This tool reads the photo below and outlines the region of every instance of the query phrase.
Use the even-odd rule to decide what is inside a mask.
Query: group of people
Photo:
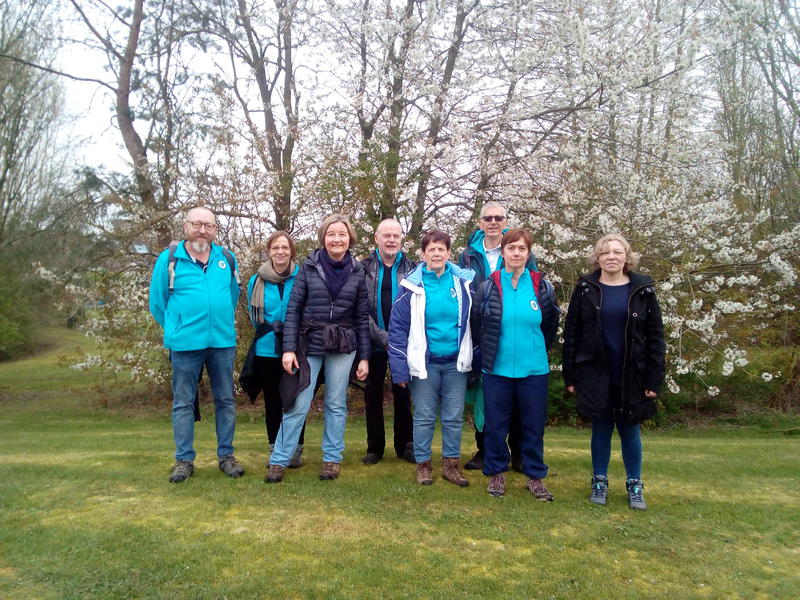
[[[461,471],[461,443],[465,404],[472,404],[477,452],[463,467],[482,471],[488,479],[487,493],[500,498],[505,492],[507,471],[512,467],[527,476],[526,487],[538,501],[554,499],[544,482],[548,469],[544,459],[544,430],[547,419],[549,351],[556,337],[560,312],[552,284],[537,270],[530,231],[508,228],[504,206],[491,201],[482,207],[479,224],[457,262],[451,261],[451,236],[440,230],[427,231],[421,239],[419,264],[403,252],[403,228],[394,218],[381,221],[375,233],[376,248],[360,263],[350,254],[357,237],[346,216],[328,215],[318,229],[319,246],[299,266],[291,234],[278,230],[266,241],[266,258],[247,286],[248,313],[255,331],[253,373],[264,396],[269,455],[266,483],[281,483],[288,468],[301,466],[306,418],[321,375],[325,385],[321,480],[337,479],[343,458],[348,384],[352,377],[364,382],[368,449],[361,462],[371,466],[382,460],[386,444],[383,416],[384,384],[388,367],[394,404],[394,447],[397,457],[416,464],[415,480],[422,485],[433,484],[432,445],[437,415],[441,425],[443,479],[462,488],[469,483]],[[593,272],[580,277],[571,297],[563,332],[563,373],[567,391],[576,394],[577,411],[592,422],[592,472],[590,502],[606,504],[611,439],[615,426],[621,439],[629,507],[644,510],[640,423],[654,416],[656,397],[665,374],[663,325],[652,279],[634,272],[639,259],[622,236],[611,234],[600,239],[588,259]],[[245,473],[232,451],[235,417],[232,374],[235,349],[234,314],[240,287],[236,257],[213,242],[218,227],[213,212],[197,206],[188,211],[184,223],[185,239],[164,251],[157,260],[151,283],[150,311],[162,326],[173,369],[173,428],[177,453],[169,481],[184,482],[193,472],[194,405],[199,375],[206,367],[215,404],[219,467],[227,476],[238,477]]]

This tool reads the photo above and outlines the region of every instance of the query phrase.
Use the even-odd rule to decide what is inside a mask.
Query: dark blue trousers
[[[547,417],[548,383],[548,375],[533,375],[523,378],[510,378],[488,374],[483,374],[485,422],[484,429],[484,440],[485,448],[483,473],[488,476],[498,474],[508,470],[510,455],[506,439],[509,433],[512,410],[519,414],[520,428],[519,438],[523,472],[530,478],[544,478],[547,474],[548,468],[543,459],[543,436]]]

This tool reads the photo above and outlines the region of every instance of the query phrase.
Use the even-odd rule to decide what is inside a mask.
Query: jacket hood
[[[463,268],[452,262],[446,262],[446,269],[450,271],[454,277],[458,278],[464,281],[468,284],[472,281],[475,276],[475,272],[471,269]],[[423,271],[425,267],[425,262],[420,262],[403,280],[400,284],[408,283],[416,287],[422,287]]]
[[[467,248],[472,248],[478,252],[482,254],[484,253],[484,248],[485,232],[480,229],[476,229],[470,236],[467,241]],[[503,231],[503,235],[510,229],[506,227]]]

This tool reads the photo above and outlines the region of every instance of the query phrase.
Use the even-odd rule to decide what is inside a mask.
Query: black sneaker
[[[484,463],[483,457],[483,453],[479,450],[473,455],[472,459],[465,464],[464,467],[467,470],[482,470]]]
[[[244,469],[240,466],[239,462],[234,455],[227,455],[219,459],[219,469],[228,476],[234,478],[241,477],[244,473]]]
[[[375,453],[368,452],[362,459],[362,463],[366,465],[373,465],[378,463],[382,458],[381,456]]]
[[[412,441],[406,444],[404,452],[402,454],[398,454],[398,458],[406,461],[412,464],[416,464],[416,461],[414,451],[414,446]]]
[[[193,462],[186,460],[178,460],[172,468],[169,480],[172,483],[181,483],[190,477],[193,472]]]
[[[626,481],[626,486],[628,493],[629,508],[636,510],[646,510],[647,506],[643,496],[643,489],[644,485],[642,481],[637,479],[630,479]]]
[[[591,492],[589,500],[592,503],[605,506],[607,501],[608,487],[608,480],[607,476],[594,476],[593,474],[591,485]]]

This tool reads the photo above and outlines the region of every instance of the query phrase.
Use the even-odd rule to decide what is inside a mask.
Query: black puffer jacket
[[[590,419],[609,414],[609,373],[602,336],[600,313],[602,291],[599,284],[600,270],[581,276],[572,294],[564,328],[563,363],[563,375],[566,386],[575,386],[577,396],[576,407],[580,415]],[[665,375],[665,348],[662,317],[656,297],[654,283],[651,278],[629,271],[631,290],[628,302],[628,317],[625,332],[625,349],[623,370],[621,414],[631,425],[652,418],[656,411],[655,400],[644,396],[645,390],[659,391]]]
[[[369,317],[370,335],[374,351],[385,350],[388,342],[388,333],[386,329],[382,329],[378,326],[377,311],[381,309],[376,305],[378,293],[378,270],[382,263],[376,249],[360,263],[364,266],[369,306]],[[411,260],[404,251],[396,257],[399,262],[396,273],[397,278],[398,294],[399,294],[399,281],[416,266],[416,262]]]
[[[475,299],[470,320],[474,340],[479,344],[480,353],[473,353],[473,371],[492,372],[499,343],[503,309],[502,302],[502,288],[500,280],[501,271],[495,271],[481,285]],[[550,350],[557,331],[559,310],[552,284],[544,278],[542,272],[530,270],[535,294],[542,313],[541,329],[546,349]]]
[[[344,343],[338,351],[351,352],[357,349],[357,359],[368,359],[370,355],[369,315],[367,294],[363,267],[353,259],[354,269],[334,301],[325,285],[325,274],[319,262],[321,249],[313,252],[302,265],[294,284],[287,308],[283,334],[283,352],[296,352],[298,348],[299,334],[305,331],[308,355],[320,355],[330,351],[325,349],[324,336],[326,325],[346,325],[341,328]]]

